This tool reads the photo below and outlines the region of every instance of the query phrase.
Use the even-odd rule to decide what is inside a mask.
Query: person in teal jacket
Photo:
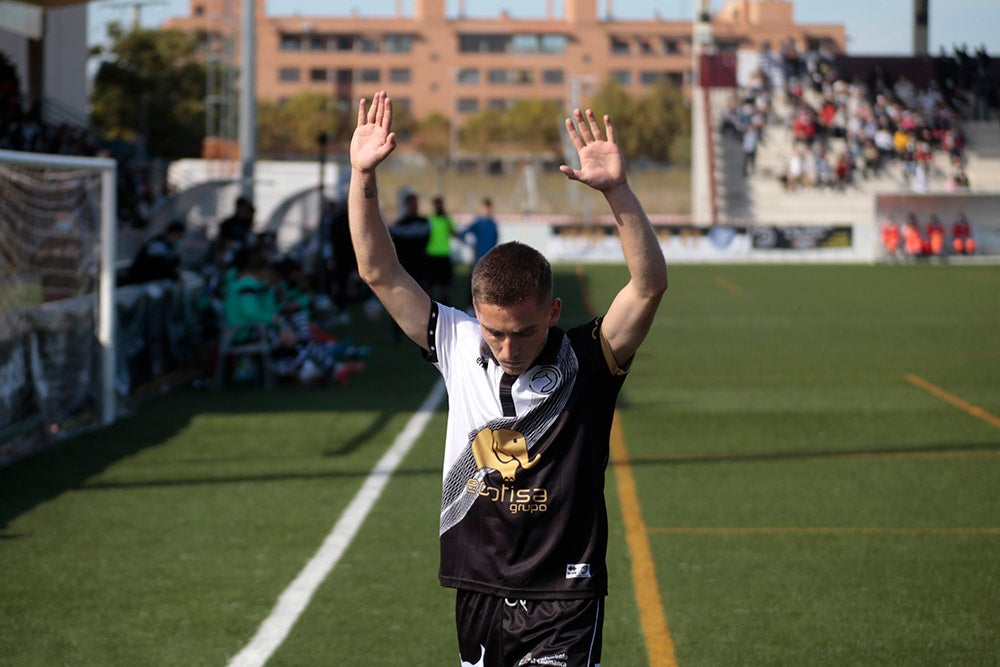
[[[253,325],[264,324],[277,334],[277,330],[280,324],[280,314],[274,290],[266,278],[269,268],[263,255],[255,252],[248,256],[246,265],[236,278],[226,283],[222,302],[224,319],[227,326],[243,328],[234,336],[234,342],[242,342],[248,340],[253,334]]]

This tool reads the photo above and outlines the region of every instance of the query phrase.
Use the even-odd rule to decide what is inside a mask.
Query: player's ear
[[[554,326],[557,322],[560,316],[562,303],[561,299],[557,297],[553,301],[550,306],[549,313],[549,319],[548,326]]]

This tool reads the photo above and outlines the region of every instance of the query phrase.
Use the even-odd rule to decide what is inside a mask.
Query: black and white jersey
[[[609,455],[609,438],[615,403],[626,372],[616,367],[601,331],[600,317],[567,331],[551,327],[544,349],[530,369],[517,376],[508,375],[498,366],[482,337],[478,321],[459,310],[434,303],[428,328],[430,351],[427,356],[444,377],[449,397],[440,524],[441,560],[439,578],[445,586],[522,599],[564,599],[607,595],[607,515],[604,497],[604,477]]]

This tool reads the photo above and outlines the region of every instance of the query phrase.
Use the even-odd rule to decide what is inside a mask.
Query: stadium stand
[[[997,66],[982,49],[973,57],[958,49],[954,56],[931,59],[901,58],[854,58],[804,54],[798,63],[775,72],[758,71],[751,84],[734,91],[713,91],[712,103],[716,137],[716,176],[719,183],[720,221],[756,221],[802,223],[862,220],[870,217],[872,193],[901,190],[919,192],[996,188],[1000,183],[1000,135],[992,118]],[[753,173],[744,176],[743,132],[757,124],[762,130]]]

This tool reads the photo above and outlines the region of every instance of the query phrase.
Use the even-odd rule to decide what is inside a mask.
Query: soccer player
[[[551,265],[537,250],[517,242],[499,244],[476,264],[471,281],[475,317],[433,301],[399,264],[379,209],[375,169],[396,147],[390,99],[380,90],[369,104],[360,100],[357,126],[351,142],[350,223],[360,274],[394,319],[444,377],[449,395],[440,522],[440,582],[456,590],[456,616],[461,664],[488,667],[523,665],[595,666],[600,662],[607,577],[605,558],[609,528],[603,490],[615,401],[636,352],[647,334],[667,285],[667,271],[661,249],[643,208],[629,186],[611,120],[605,115],[602,128],[592,111],[575,110],[565,128],[580,157],[581,168],[559,167],[566,176],[602,192],[614,214],[630,278],[602,316],[566,330],[557,327],[562,301],[553,294]]]

